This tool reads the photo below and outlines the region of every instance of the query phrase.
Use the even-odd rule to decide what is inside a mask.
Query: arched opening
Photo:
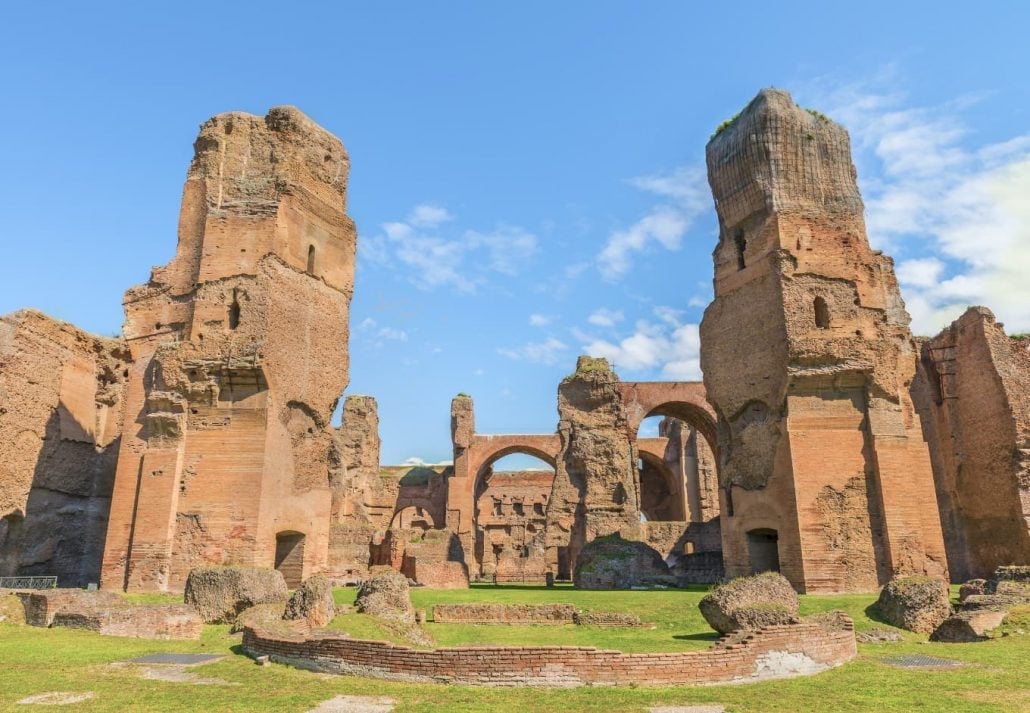
[[[310,244],[308,248],[307,257],[306,272],[311,275],[315,275],[315,246]]]
[[[778,532],[774,529],[761,528],[750,530],[746,534],[751,573],[755,574],[768,571],[779,572],[780,568],[778,549]]]
[[[701,405],[685,402],[670,402],[654,407],[640,423],[636,444],[639,461],[639,489],[641,525],[646,541],[663,555],[666,562],[685,582],[702,583],[717,581],[722,575],[722,552],[719,491],[716,456],[710,440],[714,438],[714,419]]]
[[[682,505],[682,499],[678,480],[663,461],[655,454],[648,452],[640,452],[639,464],[640,498],[640,516],[642,521],[685,521]]]
[[[820,329],[828,329],[830,326],[830,314],[827,302],[823,297],[816,296],[813,303],[815,323],[816,327]]]
[[[303,581],[305,537],[304,533],[293,531],[284,531],[276,534],[275,569],[281,572],[289,588],[298,588]]]
[[[239,327],[241,314],[241,309],[238,297],[238,292],[237,288],[233,288],[232,299],[228,312],[228,325],[230,330],[235,330]]]
[[[412,506],[405,507],[395,513],[390,525],[390,529],[420,529],[425,530],[434,529],[435,524],[429,512],[421,506],[412,505]]]
[[[547,506],[555,474],[554,465],[550,457],[527,449],[508,449],[497,454],[486,462],[477,474],[474,509],[475,535],[475,556],[481,578],[501,582],[544,581],[546,574],[545,530]]]
[[[746,268],[745,253],[747,244],[743,232],[738,232],[735,237],[734,241],[735,243],[737,263],[738,270],[742,270]]]

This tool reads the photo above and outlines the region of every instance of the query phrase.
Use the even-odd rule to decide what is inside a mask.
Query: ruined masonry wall
[[[987,308],[973,307],[935,337],[922,343],[919,375],[911,387],[932,456],[938,500],[953,581],[989,577],[999,565],[1030,563],[1030,352],[1026,341],[1011,339]]]
[[[767,627],[741,638],[725,637],[708,650],[677,653],[632,654],[581,647],[475,647],[417,650],[381,642],[356,640],[329,634],[289,637],[251,628],[245,629],[243,644],[253,654],[270,656],[273,660],[313,670],[415,682],[432,682],[490,686],[675,685],[755,680],[799,674],[778,667],[776,662],[787,659],[803,666],[807,674],[845,663],[856,655],[855,636],[850,624],[847,630],[831,631],[812,624]]]
[[[869,248],[847,131],[826,118],[797,106],[785,91],[765,89],[707,147],[708,174],[720,220],[720,240],[713,253],[716,298],[706,311],[700,328],[702,369],[708,398],[717,412],[724,561],[728,577],[778,567],[800,592],[873,591],[895,573],[948,576],[940,520],[926,503],[933,500],[932,469],[919,418],[909,396],[916,352],[890,258]]]
[[[98,581],[120,433],[127,353],[122,340],[97,337],[31,309],[0,317],[0,575],[57,575],[60,586],[81,586]]]
[[[169,265],[154,270],[148,283],[127,291],[125,331],[133,357],[126,393],[125,429],[119,452],[102,575],[103,587],[145,591],[181,589],[190,568],[202,564],[276,566],[288,562],[291,579],[327,568],[333,499],[329,475],[339,461],[330,416],[348,381],[348,311],[353,286],[355,227],[345,212],[349,160],[341,142],[293,107],[276,107],[263,117],[240,113],[219,114],[201,126],[183,193],[177,253]]]

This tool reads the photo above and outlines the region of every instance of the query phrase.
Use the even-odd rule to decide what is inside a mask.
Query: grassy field
[[[194,642],[158,642],[113,638],[64,629],[42,629],[0,623],[0,710],[23,709],[14,702],[29,695],[51,691],[94,692],[94,699],[69,708],[87,711],[305,711],[338,694],[391,697],[399,711],[645,711],[649,706],[717,702],[732,711],[1030,711],[1030,636],[1012,635],[985,643],[953,645],[926,643],[926,637],[905,633],[904,643],[859,645],[859,658],[845,666],[811,677],[749,685],[669,688],[489,689],[453,686],[404,684],[306,672],[279,665],[260,667],[238,653],[239,639],[222,626],[207,626],[202,640]],[[498,627],[427,624],[427,629],[441,645],[483,643],[591,645],[628,651],[667,651],[703,648],[714,638],[696,610],[704,589],[639,592],[585,592],[564,588],[478,586],[468,590],[413,590],[414,605],[431,611],[432,604],[477,601],[520,603],[569,602],[583,609],[632,611],[654,627],[625,631],[573,626]],[[143,679],[135,668],[111,664],[158,651],[225,653],[228,658],[193,670],[198,676],[221,679],[224,683],[208,685]],[[885,626],[867,615],[872,595],[802,596],[803,614],[837,608],[850,612],[859,630]],[[918,653],[964,661],[963,667],[947,670],[902,670],[885,665],[882,658],[902,653]],[[344,614],[333,625],[361,636],[373,636],[381,630],[362,615]],[[353,602],[353,588],[335,592],[341,605]]]

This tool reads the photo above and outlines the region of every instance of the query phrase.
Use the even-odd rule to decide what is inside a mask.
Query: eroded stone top
[[[771,88],[762,90],[737,116],[720,128],[708,143],[706,153],[709,178],[720,217],[724,225],[736,225],[758,211],[781,211],[816,206],[820,209],[862,214],[863,207],[856,180],[856,171],[851,160],[849,135],[845,129],[818,112],[798,106],[787,91]]]
[[[274,205],[283,192],[301,187],[330,204],[345,208],[346,187],[349,170],[349,157],[341,141],[293,106],[272,107],[264,118],[240,111],[217,114],[202,124],[194,145],[195,155],[189,170],[189,179],[205,179],[211,184],[207,193],[209,206],[217,209],[248,208],[259,212],[262,204]]]

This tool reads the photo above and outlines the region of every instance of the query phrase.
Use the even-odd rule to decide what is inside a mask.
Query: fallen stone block
[[[877,612],[887,623],[914,632],[929,633],[935,630],[952,612],[948,588],[944,581],[935,577],[921,576],[894,577],[883,587],[876,605]]]
[[[61,608],[54,616],[52,626],[90,630],[108,636],[168,640],[190,640],[199,638],[203,629],[203,621],[193,608],[183,604],[137,605],[127,603],[114,606],[96,604],[88,608]]]
[[[767,625],[796,623],[798,619],[799,601],[797,594],[787,579],[778,573],[768,572],[757,575],[737,578],[725,584],[715,586],[699,603],[699,608],[706,621],[718,632],[723,634],[735,631],[756,629]]]
[[[324,627],[335,617],[335,605],[330,581],[325,576],[315,576],[306,580],[293,594],[287,603],[282,618],[288,620],[305,620],[313,627]]]
[[[962,643],[984,641],[989,639],[988,632],[1001,625],[1007,613],[1003,610],[996,610],[983,609],[956,613],[944,620],[930,635],[930,641]]]
[[[205,567],[192,569],[187,579],[184,597],[185,603],[195,607],[206,623],[233,623],[243,611],[258,604],[271,603],[281,603],[284,607],[289,595],[282,573],[272,569],[255,567],[233,567]]]

